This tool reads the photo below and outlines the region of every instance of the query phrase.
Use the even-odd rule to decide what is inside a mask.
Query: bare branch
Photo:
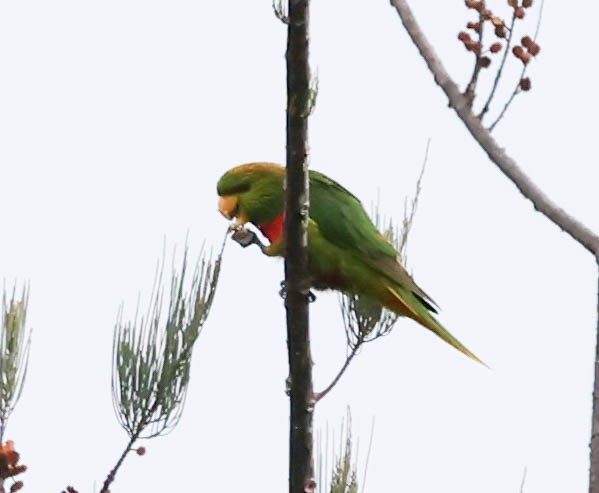
[[[590,470],[589,493],[599,493],[599,285],[598,285],[596,310],[597,318],[596,335],[594,379],[591,429],[590,452]],[[599,255],[596,260],[599,269]]]
[[[583,224],[554,203],[529,177],[495,140],[470,109],[467,101],[447,72],[420,28],[406,0],[391,0],[391,4],[395,7],[405,28],[424,59],[436,82],[443,90],[449,99],[449,105],[453,108],[464,123],[474,138],[500,170],[512,181],[524,196],[532,202],[535,208],[594,255],[599,256],[599,236]]]
[[[286,170],[285,231],[285,296],[289,369],[290,422],[289,493],[313,493],[317,487],[314,479],[312,427],[314,407],[309,326],[309,307],[310,289],[308,275],[308,237],[307,232],[309,208],[308,152],[308,118],[313,106],[315,92],[310,86],[311,79],[309,61],[309,0],[288,0],[288,32],[286,56],[287,77]]]

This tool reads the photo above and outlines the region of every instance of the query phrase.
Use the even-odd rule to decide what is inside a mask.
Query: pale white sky
[[[112,329],[121,300],[132,314],[139,291],[148,296],[164,237],[168,248],[183,244],[189,230],[191,252],[198,252],[203,241],[219,246],[226,224],[216,211],[215,181],[225,170],[244,161],[284,159],[285,27],[273,16],[270,2],[111,1],[28,1],[0,3],[0,277],[31,281],[30,322],[35,334],[25,392],[7,430],[30,469],[24,477],[27,491],[58,491],[71,483],[82,492],[96,491],[127,441],[113,414],[110,387]],[[313,63],[320,80],[319,102],[311,122],[311,165],[339,180],[369,205],[380,194],[383,211],[400,218],[405,196],[412,193],[428,137],[432,142],[421,202],[409,248],[410,267],[418,281],[442,306],[441,321],[493,369],[478,366],[409,320],[400,321],[391,335],[365,348],[337,388],[316,409],[316,426],[337,425],[350,404],[363,455],[373,416],[377,421],[365,492],[504,493],[518,491],[523,469],[528,467],[526,493],[585,491],[587,478],[597,273],[592,257],[540,215],[489,162],[448,107],[388,2],[315,1],[312,10]],[[147,456],[129,458],[111,491],[284,491],[287,483],[287,413],[284,308],[277,294],[283,264],[232,244],[227,249],[218,296],[195,351],[189,395],[180,425],[170,436],[147,442]],[[599,81],[592,52],[599,9],[593,1],[568,5],[547,1],[541,33],[541,54],[530,70],[534,90],[518,98],[495,135],[524,168],[559,204],[599,231],[596,148]],[[419,0],[412,7],[451,73],[462,83],[471,73],[471,60],[455,36],[471,16],[460,1]],[[316,388],[325,386],[344,359],[344,336],[335,295],[321,294],[311,309]],[[506,1],[488,2],[502,14]]]

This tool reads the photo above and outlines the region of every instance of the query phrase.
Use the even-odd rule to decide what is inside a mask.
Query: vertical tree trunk
[[[310,73],[308,61],[308,38],[309,0],[289,0],[288,17],[288,39],[286,56],[287,68],[287,147],[286,162],[287,168],[285,222],[286,251],[285,270],[288,350],[290,374],[290,438],[289,493],[301,493],[314,491],[315,487],[313,476],[313,436],[312,432],[313,408],[312,364],[310,347],[308,298],[309,292],[307,245],[307,233],[309,198],[309,185],[307,164],[308,150],[307,138],[308,132],[307,122],[310,110]]]
[[[599,283],[598,281],[597,304],[597,317],[596,340],[595,365],[592,414],[592,425],[590,447],[590,470],[589,493],[599,493]],[[599,254],[596,258],[599,269]]]

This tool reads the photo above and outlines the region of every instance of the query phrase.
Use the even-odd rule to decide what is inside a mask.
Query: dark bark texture
[[[590,447],[590,472],[589,493],[599,493],[599,283],[598,281],[597,304],[597,317],[596,338],[595,368],[593,398],[592,425]],[[599,269],[599,256],[596,257],[598,267]]]
[[[309,206],[308,155],[308,118],[310,111],[310,72],[308,60],[309,46],[308,32],[309,20],[309,0],[288,0],[288,39],[286,55],[287,71],[287,95],[286,154],[287,176],[286,182],[285,229],[286,245],[285,268],[288,354],[289,358],[290,432],[289,493],[301,493],[315,491],[313,468],[313,399],[312,366],[309,332],[309,290],[307,244],[307,230]]]

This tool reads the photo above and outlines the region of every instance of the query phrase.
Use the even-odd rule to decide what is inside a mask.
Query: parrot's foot
[[[266,247],[260,240],[255,232],[243,227],[239,227],[234,230],[231,236],[232,239],[239,244],[244,248],[245,248],[255,243],[264,253]]]
[[[287,293],[286,289],[287,289],[285,280],[282,280],[280,284],[281,287],[279,291],[279,295],[282,299],[286,299]],[[311,303],[315,302],[317,298],[315,294],[310,290],[308,292],[308,302]]]

